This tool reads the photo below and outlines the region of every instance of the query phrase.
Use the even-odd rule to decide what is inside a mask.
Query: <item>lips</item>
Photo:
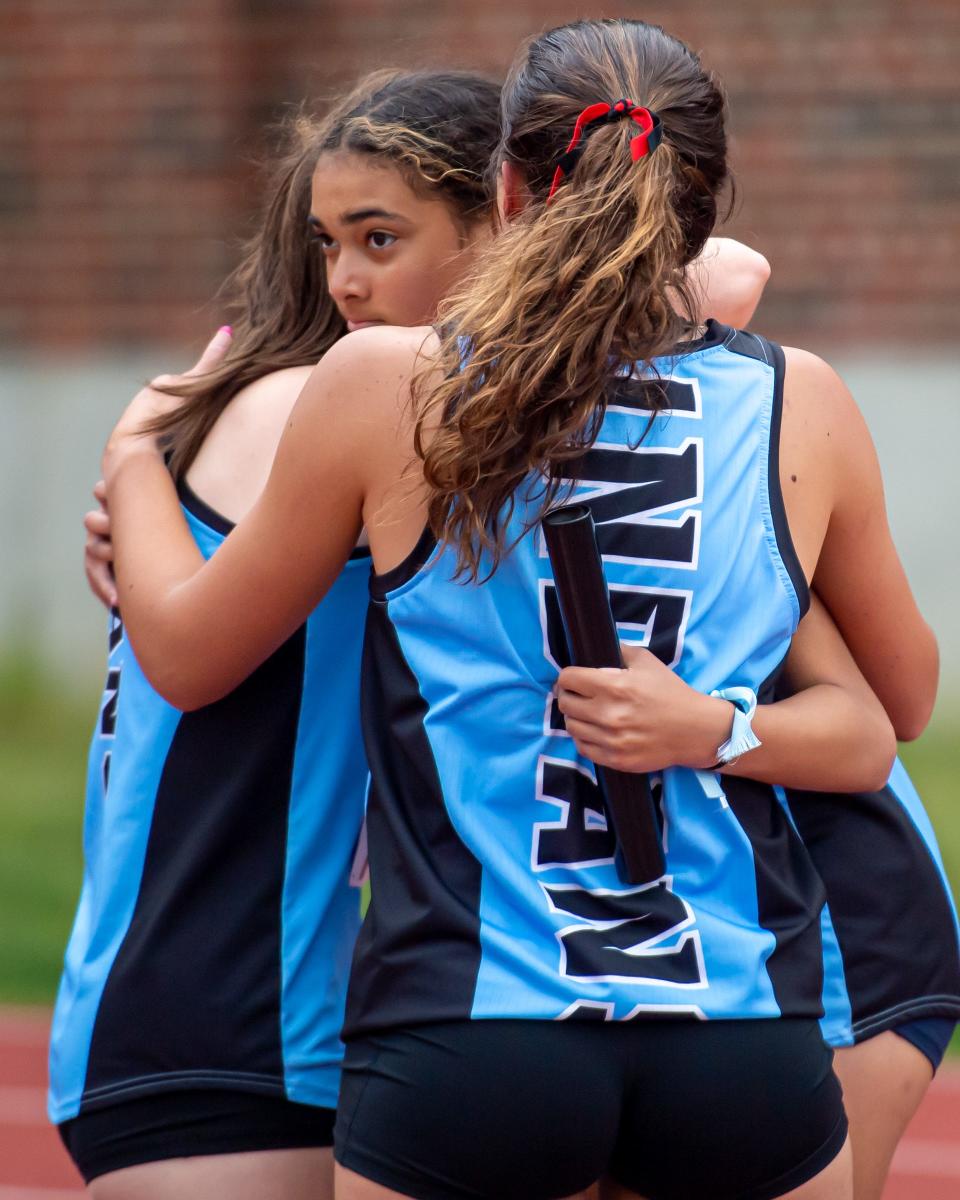
[[[382,320],[374,319],[357,321],[349,320],[346,322],[348,332],[353,332],[357,330],[381,324],[383,324]]]

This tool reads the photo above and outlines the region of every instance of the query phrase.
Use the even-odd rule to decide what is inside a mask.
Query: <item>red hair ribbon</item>
[[[660,118],[653,110],[636,105],[630,99],[622,99],[613,104],[601,102],[590,105],[581,112],[576,121],[572,138],[565,152],[557,159],[555,172],[547,200],[549,204],[564,177],[569,175],[575,167],[585,147],[582,140],[589,127],[611,123],[628,117],[640,127],[640,132],[630,140],[631,158],[633,162],[653,152],[662,140],[662,124]]]

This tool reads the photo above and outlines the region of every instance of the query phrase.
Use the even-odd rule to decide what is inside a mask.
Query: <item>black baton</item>
[[[586,504],[571,504],[553,510],[543,518],[542,524],[573,664],[590,668],[623,667],[619,638],[611,608],[591,511]],[[627,883],[645,883],[663,876],[665,863],[648,775],[625,772],[597,765],[596,772],[620,851],[621,872]]]

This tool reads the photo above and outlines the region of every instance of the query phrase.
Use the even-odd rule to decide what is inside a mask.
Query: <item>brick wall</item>
[[[574,16],[619,12],[661,22],[700,50],[728,83],[741,203],[730,229],[765,251],[776,272],[758,324],[775,337],[816,347],[839,341],[953,342],[953,314],[960,296],[960,91],[955,81],[960,52],[960,5],[954,0],[863,0],[787,2],[738,0],[723,5],[687,0],[610,8],[537,0],[488,0],[481,4],[370,0],[38,0],[4,0],[0,22],[0,339],[13,346],[81,348],[192,341],[217,318],[210,298],[234,259],[237,236],[247,227],[254,190],[251,158],[264,147],[262,129],[289,101],[335,92],[337,82],[373,65],[457,64],[501,72],[521,36]]]

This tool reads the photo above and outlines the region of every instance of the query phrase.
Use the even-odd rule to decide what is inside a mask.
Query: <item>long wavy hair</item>
[[[220,290],[224,306],[233,323],[233,335],[225,357],[212,372],[164,388],[184,403],[146,428],[161,435],[173,475],[180,478],[189,468],[211,428],[232,398],[255,379],[284,368],[313,365],[347,329],[327,289],[324,260],[308,229],[312,176],[321,154],[342,149],[373,156],[394,165],[417,193],[441,198],[462,229],[490,215],[494,203],[485,174],[499,138],[499,85],[481,74],[455,71],[402,71],[385,69],[367,75],[320,120],[300,111],[285,124],[283,143],[266,186],[266,203],[256,232],[246,245],[239,265]]]
[[[724,97],[719,84],[685,45],[654,25],[633,20],[577,21],[533,38],[521,52],[502,91],[502,133],[492,170],[505,161],[519,169],[529,194],[525,209],[492,243],[468,283],[442,307],[445,335],[440,344],[441,371],[422,372],[414,382],[415,442],[429,490],[428,515],[433,532],[456,550],[459,576],[474,580],[495,569],[505,552],[505,528],[519,500],[528,505],[524,529],[529,529],[551,505],[600,429],[611,378],[674,350],[696,325],[684,269],[701,251],[717,220],[718,198],[727,179]],[[628,119],[589,130],[581,157],[547,203],[557,158],[564,153],[580,111],[593,103],[625,98],[650,108],[662,118],[663,141],[654,152],[632,163],[629,144],[638,127]],[[651,388],[651,409],[658,407],[657,388]]]

